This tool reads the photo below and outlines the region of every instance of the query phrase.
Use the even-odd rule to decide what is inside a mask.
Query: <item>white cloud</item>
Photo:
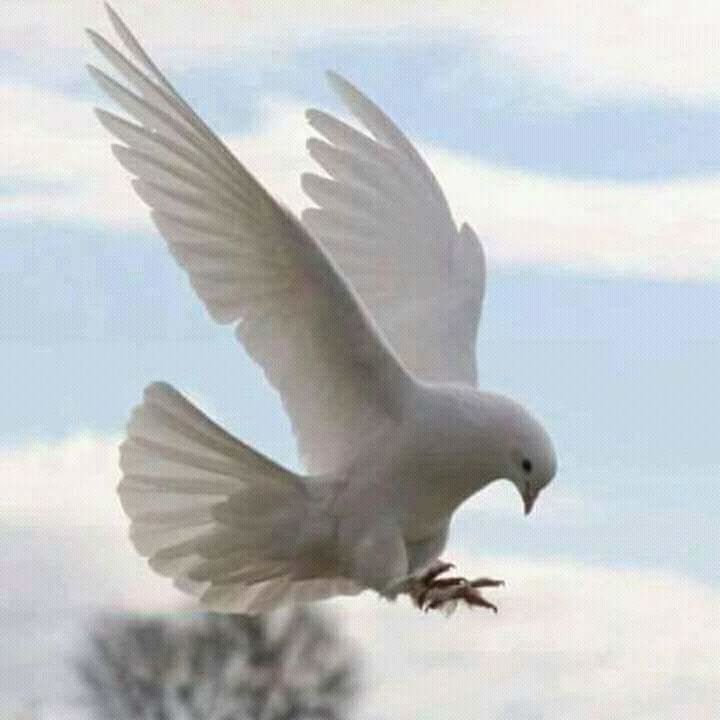
[[[59,92],[37,88],[27,84],[0,83],[0,102],[6,109],[0,117],[0,134],[5,140],[0,165],[0,176],[8,187],[17,184],[17,189],[4,197],[0,210],[0,220],[92,223],[114,228],[151,230],[147,209],[132,190],[127,173],[113,157],[110,147],[114,139],[96,120],[93,103],[71,98]],[[278,190],[281,197],[295,208],[303,206],[299,178],[301,170],[311,168],[305,152],[305,133],[304,109],[296,103],[270,97],[263,100],[260,109],[260,129],[256,134],[224,139],[268,187]],[[103,106],[116,110],[108,100]]]
[[[92,103],[70,98],[58,92],[40,89],[28,84],[0,83],[0,101],[4,109],[0,119],[0,134],[4,139],[3,154],[0,160],[0,174],[8,186],[17,183],[19,189],[3,198],[0,220],[99,222],[112,225],[131,225],[149,227],[149,222],[142,217],[142,211],[124,173],[110,153],[108,137],[94,116]]]
[[[404,601],[392,605],[369,594],[324,605],[341,619],[345,631],[365,653],[367,696],[362,716],[399,718],[474,717],[498,718],[534,716],[556,720],[591,717],[601,720],[706,720],[720,707],[720,667],[717,662],[720,633],[717,617],[720,589],[662,570],[613,569],[545,559],[532,562],[513,557],[479,557],[455,546],[445,553],[463,573],[498,575],[508,584],[492,594],[501,607],[500,615],[460,609],[450,618],[421,614]],[[0,521],[2,577],[12,579],[13,592],[0,601],[0,629],[24,608],[32,607],[37,623],[87,617],[88,610],[109,609],[135,611],[187,607],[187,602],[164,579],[156,577],[130,547],[114,489],[117,478],[115,439],[85,435],[56,442],[0,451],[4,499]],[[38,663],[62,662],[67,648],[58,643],[58,657],[43,656]],[[13,648],[9,644],[0,663],[13,667]]]
[[[474,36],[479,49],[494,49],[533,73],[582,95],[668,95],[696,101],[720,97],[720,55],[716,40],[720,19],[720,6],[711,0],[657,0],[652,3],[612,0],[600,3],[587,0],[570,4],[556,0],[531,3],[520,0],[484,3],[456,0],[418,3],[404,0],[389,3],[379,0],[354,1],[268,0],[262,3],[221,0],[209,4],[201,0],[187,0],[180,5],[143,0],[117,0],[116,7],[151,49],[173,56],[175,62],[193,64],[235,57],[240,49],[254,48],[278,58],[298,46],[327,41],[328,34],[354,41],[362,31],[363,41],[392,34],[400,41],[416,41],[419,32],[445,40],[453,31]],[[58,50],[78,52],[87,47],[80,28],[88,24],[100,29],[109,27],[99,0],[70,0],[60,3],[43,0],[5,0],[2,26],[3,48],[31,59],[33,63],[57,71]]]
[[[151,610],[180,606],[184,597],[165,580],[149,572],[145,562],[133,549],[128,536],[128,523],[116,494],[116,486],[120,478],[118,466],[118,440],[86,433],[53,442],[36,442],[0,449],[0,475],[3,485],[3,501],[0,505],[0,536],[5,535],[0,561],[9,563],[8,567],[0,566],[0,576],[13,578],[13,594],[0,603],[0,612],[18,610],[23,606],[60,613],[72,608],[127,608]]]
[[[620,273],[670,279],[717,279],[720,275],[720,236],[717,231],[720,220],[720,180],[705,179],[642,183],[568,180],[487,165],[470,156],[427,145],[423,151],[442,182],[458,220],[468,219],[485,241],[490,262],[540,264],[604,273]],[[25,183],[0,206],[0,219],[84,222],[119,228],[150,229],[146,208],[130,189],[129,178],[109,151],[111,139],[94,118],[91,104],[48,91],[7,84],[0,86],[0,98],[7,110],[0,119],[0,131],[7,139],[0,174]],[[307,204],[299,185],[300,172],[314,169],[303,147],[308,133],[301,103],[284,98],[267,97],[262,101],[259,130],[227,141],[231,147],[274,194],[298,212]]]
[[[0,507],[0,524],[64,527],[105,526],[125,526],[125,520],[114,489],[119,480],[118,459],[119,439],[99,437],[88,433],[50,443],[37,441],[29,444],[0,450],[0,475],[3,479],[3,503]]]
[[[537,174],[488,166],[469,157],[428,147],[425,154],[440,178],[458,218],[467,218],[484,239],[490,261],[549,264],[569,268],[673,279],[716,279],[720,274],[720,236],[717,231],[720,214],[720,180],[709,179],[635,183],[555,179]]]

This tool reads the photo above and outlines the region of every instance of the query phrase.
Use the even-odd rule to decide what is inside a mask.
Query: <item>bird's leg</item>
[[[497,613],[497,607],[485,599],[480,592],[480,588],[489,587],[499,587],[504,585],[504,581],[485,577],[469,580],[463,577],[438,577],[454,567],[452,563],[436,560],[424,573],[414,580],[408,591],[416,605],[425,611],[432,609],[441,609],[451,614],[459,601],[463,601],[469,606],[487,607]]]

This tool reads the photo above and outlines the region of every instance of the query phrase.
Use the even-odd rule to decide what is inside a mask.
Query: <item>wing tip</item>
[[[317,137],[312,136],[307,139],[305,144],[306,148],[312,157],[315,158],[316,153],[329,145],[327,142]]]
[[[313,127],[315,121],[321,113],[321,111],[315,108],[309,108],[305,110],[305,117],[309,124]]]
[[[312,172],[303,172],[300,177],[300,182],[301,188],[310,199],[319,205],[322,205],[321,198],[322,193],[327,193],[328,183],[334,183],[331,179],[322,176]]]
[[[126,164],[132,154],[130,149],[126,146],[118,143],[111,143],[110,147],[111,151],[120,164],[127,170],[133,174],[127,167]]]
[[[116,81],[112,77],[92,63],[86,63],[86,68],[95,82],[111,97],[114,97],[113,92],[118,88],[127,92],[126,88]]]
[[[333,70],[326,70],[326,77],[331,89],[336,93],[352,114],[357,116],[360,107],[367,103],[376,108],[374,103],[351,82],[346,78]]]
[[[106,1],[104,4],[105,10],[113,26],[117,32],[121,35],[123,30],[127,32],[127,27],[119,15],[114,9],[110,3]]]
[[[331,88],[337,92],[341,93],[345,90],[353,88],[352,84],[344,77],[334,70],[329,69],[325,71],[326,79]]]
[[[113,26],[117,31],[119,27],[124,28],[125,26],[118,14],[108,2],[104,3],[105,10]],[[99,33],[93,29],[86,27],[84,30],[85,32],[96,47],[107,45],[109,45],[108,41]]]
[[[108,124],[114,119],[118,118],[103,108],[98,107],[94,107],[93,110],[94,113],[99,122],[107,129],[109,129]]]
[[[306,120],[307,119],[312,122],[315,121],[320,121],[326,119],[334,119],[332,114],[323,110],[316,108],[310,108],[305,111]]]
[[[144,401],[151,401],[159,396],[167,397],[169,396],[175,399],[184,399],[181,393],[168,382],[160,380],[150,382],[144,389],[143,394]]]

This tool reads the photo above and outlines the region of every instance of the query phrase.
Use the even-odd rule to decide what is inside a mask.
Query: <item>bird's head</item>
[[[543,426],[528,410],[518,403],[501,395],[485,395],[490,399],[489,403],[493,420],[498,465],[497,470],[499,478],[508,479],[514,484],[522,498],[526,516],[530,513],[540,492],[551,482],[557,470],[557,462],[555,450],[549,435]]]
[[[507,477],[515,486],[522,497],[525,515],[530,513],[540,492],[552,481],[557,469],[557,461],[554,446],[546,430],[524,407],[517,406],[511,418],[512,431],[508,434],[504,451]]]

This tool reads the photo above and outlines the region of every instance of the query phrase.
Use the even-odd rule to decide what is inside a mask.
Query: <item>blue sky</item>
[[[287,110],[291,120],[308,104],[337,110],[321,72],[329,67],[343,71],[388,111],[447,176],[450,206],[467,212],[488,248],[491,271],[477,353],[481,385],[518,397],[544,418],[557,445],[562,470],[528,521],[508,488],[498,487],[473,501],[456,518],[451,548],[464,557],[504,558],[520,567],[529,559],[600,572],[667,573],[718,598],[717,531],[713,523],[719,512],[716,408],[720,405],[720,297],[717,230],[720,102],[711,83],[685,95],[674,76],[663,85],[662,71],[639,80],[630,66],[609,84],[584,56],[577,61],[593,81],[583,88],[563,76],[564,63],[529,62],[500,36],[482,42],[462,25],[435,31],[420,23],[420,30],[390,23],[374,36],[327,29],[322,38],[286,48],[276,36],[230,53],[183,40],[156,53],[177,86],[214,128],[260,158],[273,156],[270,178],[284,170],[280,194],[297,192],[296,157],[283,155],[291,140],[302,154],[303,126],[296,123],[289,134],[267,114]],[[120,199],[116,204],[134,208],[127,222],[113,208],[115,196],[92,195],[94,189],[121,187],[104,135],[95,132],[88,105],[100,100],[80,64],[88,54],[73,41],[48,50],[56,64],[10,42],[0,52],[4,96],[17,99],[6,122],[28,119],[27,107],[39,107],[36,147],[31,128],[3,130],[13,144],[6,167],[0,166],[0,266],[1,270],[0,449],[13,472],[44,472],[32,459],[33,447],[51,453],[82,436],[113,444],[146,383],[161,378],[186,391],[236,434],[286,464],[296,465],[293,438],[277,397],[233,340],[230,330],[213,324],[160,240],[142,219],[141,201]],[[493,708],[496,718],[572,717],[573,707],[542,693],[543,701],[521,695]],[[16,533],[43,524],[60,533],[69,532],[51,506],[46,519],[17,502],[20,512],[0,518],[0,533]],[[87,501],[86,525],[103,525],[91,508],[111,501],[113,477]],[[548,224],[514,223],[515,214],[536,203]],[[720,708],[720,698],[708,688],[696,708]],[[676,700],[658,701],[659,717],[671,717]],[[22,494],[24,477],[10,477],[10,491]],[[64,18],[67,27],[92,23],[94,19]],[[52,163],[70,160],[69,166],[43,167],[50,147]],[[718,676],[707,670],[697,682],[713,684]],[[692,55],[678,66],[692,76]],[[718,653],[700,646],[703,662]],[[32,483],[52,485],[53,477],[36,477]],[[149,36],[163,35],[150,18]],[[141,15],[128,3],[128,21]],[[20,607],[3,607],[9,618]]]

